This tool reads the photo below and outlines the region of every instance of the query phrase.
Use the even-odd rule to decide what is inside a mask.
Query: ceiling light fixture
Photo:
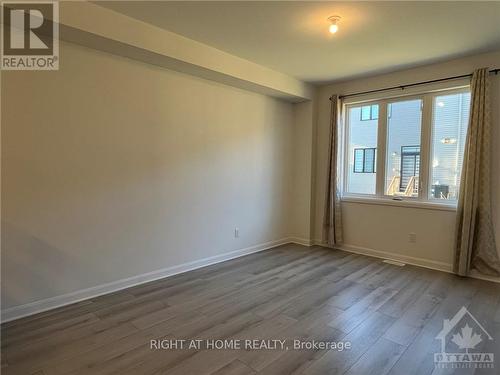
[[[332,34],[336,33],[338,30],[338,22],[341,18],[340,16],[334,15],[335,16],[331,16],[327,19],[330,21],[329,32]]]

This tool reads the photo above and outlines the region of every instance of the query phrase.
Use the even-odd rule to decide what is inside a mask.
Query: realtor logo
[[[434,358],[435,366],[439,368],[450,368],[454,369],[463,368],[494,368],[494,354],[480,351],[481,347],[488,341],[494,340],[487,331],[469,311],[463,306],[451,320],[445,319],[443,323],[443,328],[435,338],[441,341],[441,353],[434,353]]]
[[[58,26],[59,11],[57,2],[27,2],[1,2],[2,8],[1,69],[6,70],[57,70],[59,66],[59,31]]]

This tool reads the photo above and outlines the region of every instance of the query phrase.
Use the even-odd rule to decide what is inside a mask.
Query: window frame
[[[354,156],[353,157],[353,173],[376,173],[376,158],[377,154],[376,147],[370,147],[366,148],[354,148],[353,151]],[[366,150],[370,150],[371,152],[373,149],[373,156],[372,171],[365,171],[366,167],[365,163],[366,159]],[[362,171],[356,171],[356,152],[357,150],[361,150],[363,151],[362,164]]]
[[[435,97],[470,92],[470,83],[465,84],[440,88],[401,95],[374,97],[368,99],[348,102],[343,104],[341,117],[343,121],[341,128],[341,147],[339,171],[341,178],[341,199],[350,202],[355,202],[426,208],[432,208],[450,210],[455,210],[458,200],[445,200],[433,198],[430,193],[429,183],[432,175],[432,169],[429,164],[433,151],[432,143],[433,131],[433,120],[435,108]],[[412,100],[417,99],[422,100],[421,132],[419,173],[419,189],[418,196],[412,197],[391,196],[386,194],[385,182],[387,157],[386,153],[389,103]],[[349,108],[367,106],[378,105],[379,109],[377,137],[377,146],[375,152],[375,161],[376,185],[375,194],[354,193],[348,192],[349,157],[348,153],[349,147]]]
[[[350,114],[349,107],[360,107],[370,105],[376,105],[380,103],[376,100],[371,100],[349,104],[344,103],[342,106],[341,116],[342,122],[340,133],[341,142],[339,143],[341,151],[340,154],[338,167],[341,178],[340,188],[342,200],[344,197],[359,198],[373,197],[373,194],[355,193],[347,193],[348,178],[347,178],[349,171],[347,164],[349,160],[349,154],[348,156],[349,146],[348,142],[349,136],[349,130],[348,125],[350,121]],[[376,186],[377,188],[380,168],[380,160],[379,156],[380,148],[379,136],[380,126],[378,125],[377,144],[375,156],[375,172],[377,181]],[[381,112],[381,108],[379,105],[379,111],[378,124],[380,124],[380,119],[386,114]],[[377,191],[375,195],[379,195]]]
[[[369,121],[378,120],[380,116],[380,108],[379,106],[379,110],[377,114],[378,117],[376,118],[374,117],[373,112],[373,107],[377,104],[369,104],[367,105],[361,105],[360,116],[360,121]],[[369,118],[365,119],[363,119],[363,112],[362,108],[365,107],[369,107],[370,111],[369,112]]]
[[[427,182],[432,180],[432,169],[430,166],[430,159],[434,153],[433,140],[433,132],[432,123],[433,121],[436,103],[435,98],[439,96],[462,93],[471,92],[470,86],[465,87],[457,88],[454,89],[437,91],[432,93],[431,100],[431,110],[429,122],[430,129],[429,130],[430,133],[428,139],[429,143],[428,148],[428,161],[429,165],[427,169],[428,172],[426,178]],[[443,204],[442,202],[447,200],[440,199],[432,197],[430,193],[430,185],[426,184],[425,189],[426,187],[427,201],[429,202],[439,204]],[[458,193],[457,195],[457,199],[452,201],[456,207],[458,201]]]

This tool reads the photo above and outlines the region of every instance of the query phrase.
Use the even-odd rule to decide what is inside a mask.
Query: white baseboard
[[[287,237],[282,239],[265,243],[186,263],[127,278],[58,296],[53,297],[6,309],[1,311],[1,319],[2,323],[60,307],[138,285],[200,268],[258,252],[289,243],[293,243],[306,246],[316,245],[329,247],[321,241],[295,237]],[[446,272],[452,272],[452,264],[420,258],[407,256],[361,247],[349,245],[343,245],[336,248],[344,251],[402,262],[409,264]],[[500,283],[500,278],[489,277],[471,273],[471,277]]]
[[[314,241],[310,240],[310,239],[295,237],[288,237],[287,239],[288,243],[293,243],[310,247],[314,245]]]
[[[449,273],[453,273],[453,264],[421,258],[408,256],[387,252],[356,246],[343,244],[334,248],[351,253],[364,255],[400,262]],[[480,274],[477,270],[472,270],[468,276],[468,277],[492,282],[500,283],[500,277],[490,276]],[[326,247],[332,247],[319,240],[310,241],[315,245]]]
[[[335,246],[335,248],[352,253],[370,256],[404,263],[445,272],[452,273],[452,264],[416,257],[409,256],[388,252],[352,245],[343,244],[339,246]],[[330,247],[319,240],[315,240],[314,244],[327,247]]]
[[[9,308],[1,311],[1,319],[2,323],[14,320],[31,315],[60,307],[98,296],[114,292],[134,286],[160,279],[221,262],[258,252],[289,243],[298,243],[303,244],[306,240],[298,238],[287,237],[282,239],[261,244],[194,261],[174,266],[127,278],[61,295]]]

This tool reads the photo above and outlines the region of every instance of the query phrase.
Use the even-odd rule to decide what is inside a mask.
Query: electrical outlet
[[[235,227],[234,232],[234,236],[235,238],[239,238],[239,228],[237,227]]]
[[[408,236],[408,242],[411,243],[415,243],[417,242],[417,238],[416,233],[409,233]]]

